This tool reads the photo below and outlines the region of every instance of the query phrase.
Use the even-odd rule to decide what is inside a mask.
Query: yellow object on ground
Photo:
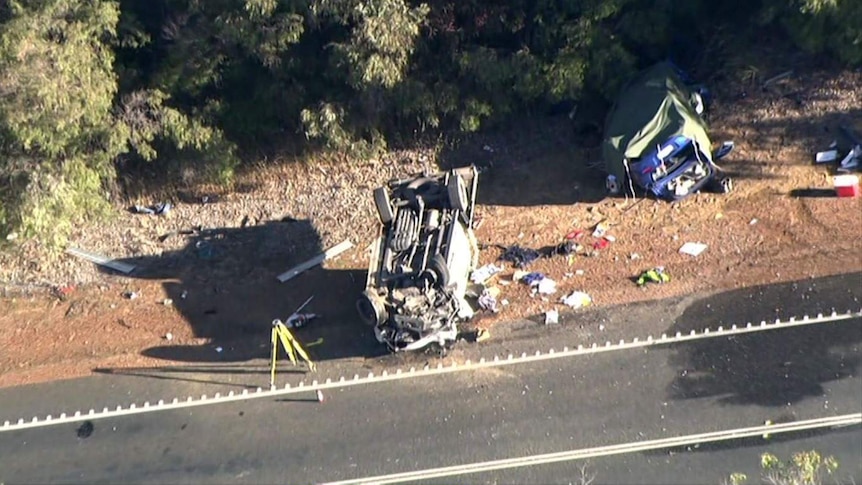
[[[271,380],[270,385],[274,387],[277,362],[278,344],[280,342],[290,360],[294,365],[298,364],[297,356],[307,363],[311,371],[315,371],[315,366],[298,340],[292,334],[285,324],[279,320],[274,320],[272,329],[271,340]]]

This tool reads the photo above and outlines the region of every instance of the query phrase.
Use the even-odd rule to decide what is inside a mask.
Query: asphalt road
[[[760,425],[769,420],[776,423],[862,412],[862,378],[860,374],[862,318],[839,323],[780,330],[645,349],[636,349],[340,389],[329,393],[325,403],[300,399],[268,399],[95,421],[92,426],[66,425],[0,433],[0,483],[309,483],[365,477],[445,466]],[[754,472],[760,451],[784,453],[813,448],[838,457],[843,475],[862,482],[862,432],[856,428],[705,446],[690,450],[657,451],[592,459],[590,469],[599,475],[596,483],[719,483],[732,471]],[[858,310],[859,275],[808,283],[800,299],[800,285],[758,290],[747,299],[725,295],[625,308],[625,315],[592,315],[609,323],[609,332],[626,330],[619,323],[635,317],[666,315],[671,321],[659,324],[664,330],[686,328],[728,318],[756,319],[756,308],[781,308],[799,315],[822,305]],[[61,387],[78,403],[109,397],[105,381],[92,384],[83,379],[59,386],[12,389],[0,394],[2,416],[64,404],[63,397],[37,391]],[[576,483],[579,461],[447,478],[446,483]],[[557,341],[581,328],[574,324],[554,330],[557,334],[536,339],[514,338],[496,344],[511,349]],[[182,393],[192,383],[162,383]]]

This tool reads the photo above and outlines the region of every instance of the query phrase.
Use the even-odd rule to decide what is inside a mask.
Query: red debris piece
[[[608,240],[603,238],[597,241],[593,244],[594,249],[599,250],[607,248],[610,244]]]
[[[570,232],[566,235],[566,239],[571,240],[580,238],[584,233],[584,231],[579,229],[577,229]]]

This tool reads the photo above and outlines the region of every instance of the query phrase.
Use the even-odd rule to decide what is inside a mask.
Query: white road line
[[[203,395],[197,399],[190,396],[184,399],[174,398],[170,401],[160,400],[155,403],[132,404],[125,407],[119,405],[114,409],[104,408],[100,411],[93,410],[58,414],[4,422],[0,427],[1,432],[56,425],[67,423],[109,418],[154,412],[280,396],[411,378],[425,377],[478,369],[528,363],[568,357],[672,344],[808,325],[846,321],[862,317],[862,310],[843,314],[822,315],[812,318],[806,315],[800,319],[792,318],[786,321],[777,320],[771,323],[763,321],[758,325],[748,323],[744,326],[732,325],[729,329],[721,326],[714,330],[708,328],[698,332],[693,330],[686,335],[679,332],[670,336],[663,334],[657,339],[650,335],[644,339],[636,338],[630,341],[621,340],[617,343],[605,342],[603,346],[595,343],[589,346],[580,345],[573,349],[565,347],[561,350],[551,348],[546,352],[536,351],[532,354],[522,353],[519,357],[509,353],[505,358],[495,354],[491,359],[482,358],[475,362],[468,360],[462,363],[452,362],[447,367],[440,363],[434,367],[426,365],[421,369],[411,368],[407,370],[399,368],[392,372],[385,370],[377,376],[372,371],[362,378],[357,374],[350,378],[342,376],[334,380],[328,377],[323,383],[315,380],[308,385],[304,380],[294,387],[287,383],[284,387],[267,390],[260,388],[253,392],[244,389],[241,393],[230,392],[226,395],[218,393],[212,396]]]
[[[735,440],[743,438],[786,433],[808,430],[849,426],[862,423],[862,413],[856,413],[839,416],[772,425],[767,425],[661,439],[535,455],[459,465],[333,482],[328,482],[322,485],[347,485],[370,484],[380,485],[433,479],[521,467],[532,466],[659,449],[664,449],[697,444]]]

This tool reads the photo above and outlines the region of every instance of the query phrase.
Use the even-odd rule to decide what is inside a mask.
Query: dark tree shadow
[[[477,134],[458,137],[442,149],[438,156],[438,164],[445,169],[475,164],[482,170],[477,196],[479,205],[529,206],[549,204],[564,205],[579,202],[593,203],[602,200],[606,195],[603,168],[600,156],[600,136],[597,132],[591,135],[576,133],[571,120],[566,116],[545,116],[532,116],[511,126]]]
[[[862,318],[854,318],[849,321],[808,325],[784,329],[749,333],[731,337],[706,339],[674,345],[670,363],[676,370],[676,377],[667,389],[672,399],[688,399],[715,397],[726,404],[753,404],[778,407],[823,394],[823,383],[851,377],[857,373],[860,363],[858,347],[862,337]],[[859,290],[862,286],[862,273],[853,275],[807,280],[792,283],[735,290],[702,299],[689,306],[675,325],[668,330],[669,336],[679,332],[686,334],[692,331],[751,322],[757,326],[763,320],[771,322],[778,318],[783,320],[806,313],[812,316],[819,312],[832,313],[831,303],[843,296],[845,301],[858,301]],[[759,301],[785,301],[782,313],[777,315],[774,308],[763,308]],[[838,308],[841,312],[856,308]]]
[[[365,272],[353,270],[329,270],[317,266],[284,283],[277,281],[277,275],[323,252],[320,236],[309,221],[287,219],[244,228],[205,229],[169,236],[187,238],[183,249],[160,255],[122,260],[137,266],[131,277],[161,281],[172,306],[183,315],[196,338],[208,339],[203,345],[165,344],[144,350],[142,355],[178,362],[227,364],[269,357],[272,323],[274,319],[286,320],[309,296],[314,298],[303,311],[320,315],[302,328],[291,330],[306,347],[313,360],[326,360],[353,357],[371,357],[386,353],[375,340],[372,330],[360,323],[353,303],[365,284]],[[127,373],[135,370],[97,369],[105,373]],[[177,373],[175,368],[155,369],[156,374]],[[219,373],[211,367],[185,372]],[[223,369],[225,373],[241,372],[230,366]]]
[[[473,134],[456,136],[438,153],[439,164],[443,169],[474,164],[483,169],[478,194],[479,204],[511,206],[566,205],[579,202],[594,203],[608,197],[605,188],[605,168],[601,150],[602,130],[608,106],[596,106],[574,120],[564,115],[531,115],[506,126]],[[740,95],[739,83],[711,86],[724,110],[754,110],[754,106],[768,104],[775,114],[767,119],[752,116],[749,120],[735,121],[733,127],[711,122],[710,136],[715,148],[728,138],[727,129],[732,128],[745,137],[732,139],[739,148],[717,163],[737,183],[781,179],[774,171],[775,163],[803,164],[815,169],[814,154],[827,148],[833,140],[837,142],[841,159],[853,145],[841,129],[843,125],[853,128],[862,137],[862,109],[858,108],[799,116],[798,111],[829,101],[820,88],[825,81],[823,72],[801,74],[764,90],[756,89],[750,94]],[[801,147],[812,156],[808,159],[792,162],[783,160],[781,150],[790,145]],[[776,156],[775,160],[753,160],[745,157],[753,148],[765,148]],[[834,173],[838,164],[834,162],[820,166]],[[783,195],[799,196],[805,194],[796,193]],[[798,187],[802,191],[812,188]]]

